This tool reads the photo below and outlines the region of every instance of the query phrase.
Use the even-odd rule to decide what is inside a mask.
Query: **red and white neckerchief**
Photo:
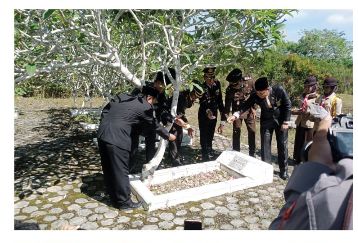
[[[325,108],[326,104],[326,101],[329,100],[329,96],[328,96],[324,98],[323,98],[321,103],[320,106],[324,108]]]
[[[300,108],[301,111],[306,112],[308,105],[308,95],[306,95]]]

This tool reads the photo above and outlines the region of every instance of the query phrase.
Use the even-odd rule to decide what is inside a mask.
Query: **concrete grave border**
[[[207,172],[219,169],[223,169],[233,176],[238,178],[222,182],[206,185],[159,195],[154,195],[140,179],[140,174],[129,175],[132,193],[142,200],[146,209],[150,211],[192,201],[196,201],[229,193],[273,182],[273,169],[272,165],[237,151],[225,151],[214,161],[206,162],[159,170],[155,172],[151,183],[152,185],[159,184],[185,176],[191,176],[203,172]]]

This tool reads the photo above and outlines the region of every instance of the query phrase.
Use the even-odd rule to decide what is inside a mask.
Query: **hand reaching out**
[[[233,115],[231,116],[228,118],[227,117],[227,122],[231,124],[236,120],[236,117]]]

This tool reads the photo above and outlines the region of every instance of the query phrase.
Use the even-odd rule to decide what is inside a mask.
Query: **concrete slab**
[[[230,173],[234,178],[226,181],[168,193],[159,195],[155,195],[148,189],[149,185],[147,185],[140,180],[140,175],[130,175],[130,183],[132,192],[138,196],[144,203],[145,208],[150,211],[155,209],[164,208],[191,201],[196,201],[225,194],[268,183],[273,182],[273,167],[271,165],[242,153],[234,151],[224,151],[216,161],[212,161],[196,164],[181,166],[173,168],[159,170],[155,172],[151,183],[152,185],[159,184],[182,177],[195,175],[203,172],[207,172],[221,169]]]

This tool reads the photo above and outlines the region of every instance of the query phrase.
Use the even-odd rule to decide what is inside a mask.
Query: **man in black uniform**
[[[273,132],[275,131],[277,143],[278,157],[278,162],[280,170],[279,177],[285,181],[288,177],[288,166],[287,168],[288,150],[287,146],[288,140],[288,123],[290,119],[291,111],[291,102],[285,90],[279,85],[269,86],[268,81],[266,77],[262,77],[255,81],[256,92],[253,92],[245,103],[239,105],[238,112],[235,112],[232,116],[228,118],[228,122],[232,122],[239,118],[239,115],[251,108],[255,103],[259,105],[261,109],[260,124],[261,146],[261,159],[267,162],[271,162],[271,144]]]
[[[171,128],[170,133],[176,135],[176,140],[172,142],[169,142],[169,152],[170,158],[172,165],[177,166],[182,165],[184,158],[180,154],[180,150],[183,137],[183,127],[187,129],[189,136],[193,137],[194,131],[190,126],[187,119],[185,115],[185,110],[191,107],[196,99],[201,97],[203,92],[198,86],[200,85],[198,82],[194,83],[192,91],[188,90],[181,91],[179,94],[177,106],[177,113],[176,120],[170,113],[172,101],[172,97],[167,97],[165,93],[165,86],[171,84],[170,78],[166,75],[163,76],[163,72],[158,72],[154,82],[154,86],[159,93],[158,98],[158,110],[157,114],[160,118],[161,122],[165,125],[169,122],[175,122]],[[175,80],[176,74],[174,69],[168,68],[171,75]]]
[[[203,93],[203,90],[194,85],[192,91],[188,90],[180,91],[179,95],[177,107],[177,115],[176,120],[171,129],[169,133],[176,135],[177,139],[173,142],[169,142],[169,149],[170,157],[172,162],[175,166],[180,165],[184,162],[184,157],[180,155],[180,150],[183,137],[183,128],[187,129],[189,137],[193,137],[194,133],[193,127],[191,128],[185,115],[185,111],[187,108],[191,108],[196,99],[201,97]],[[168,101],[172,102],[172,96]],[[200,85],[198,81],[195,85]]]
[[[217,122],[218,110],[222,113],[224,109],[221,90],[221,85],[219,81],[215,79],[215,67],[207,67],[203,69],[205,83],[203,84],[204,92],[203,96],[199,99],[200,105],[198,113],[198,118],[200,133],[200,141],[202,157],[203,162],[213,158],[214,156],[212,148],[212,143]],[[220,119],[225,120],[225,118],[222,114]]]
[[[228,75],[226,79],[229,83],[229,85],[226,90],[225,101],[224,113],[226,117],[229,117],[229,114],[232,110],[232,114],[237,111],[239,104],[244,104],[249,97],[253,89],[253,83],[249,80],[245,80],[242,75],[242,71],[238,68],[234,68]],[[255,106],[253,106],[245,112],[240,115],[239,119],[236,119],[233,124],[233,134],[232,136],[233,150],[240,151],[240,142],[241,128],[243,120],[245,121],[248,132],[249,155],[253,157],[255,156],[255,132],[256,128],[255,121],[255,114],[256,116]],[[221,133],[224,126],[222,123],[218,129],[218,132]]]
[[[136,96],[127,94],[122,94],[118,95],[107,104],[102,111],[100,125],[97,134],[102,167],[106,189],[114,206],[122,210],[141,207],[141,202],[135,203],[130,199],[130,188],[128,175],[129,173],[129,164],[132,146],[132,138],[133,134],[137,135],[136,129],[141,127],[142,135],[146,136],[146,133],[151,131],[156,130],[159,135],[166,139],[175,140],[175,136],[171,134],[163,127],[159,127],[155,121],[153,115],[153,105],[156,101],[157,91],[152,87],[144,86],[142,91],[143,95]]]

